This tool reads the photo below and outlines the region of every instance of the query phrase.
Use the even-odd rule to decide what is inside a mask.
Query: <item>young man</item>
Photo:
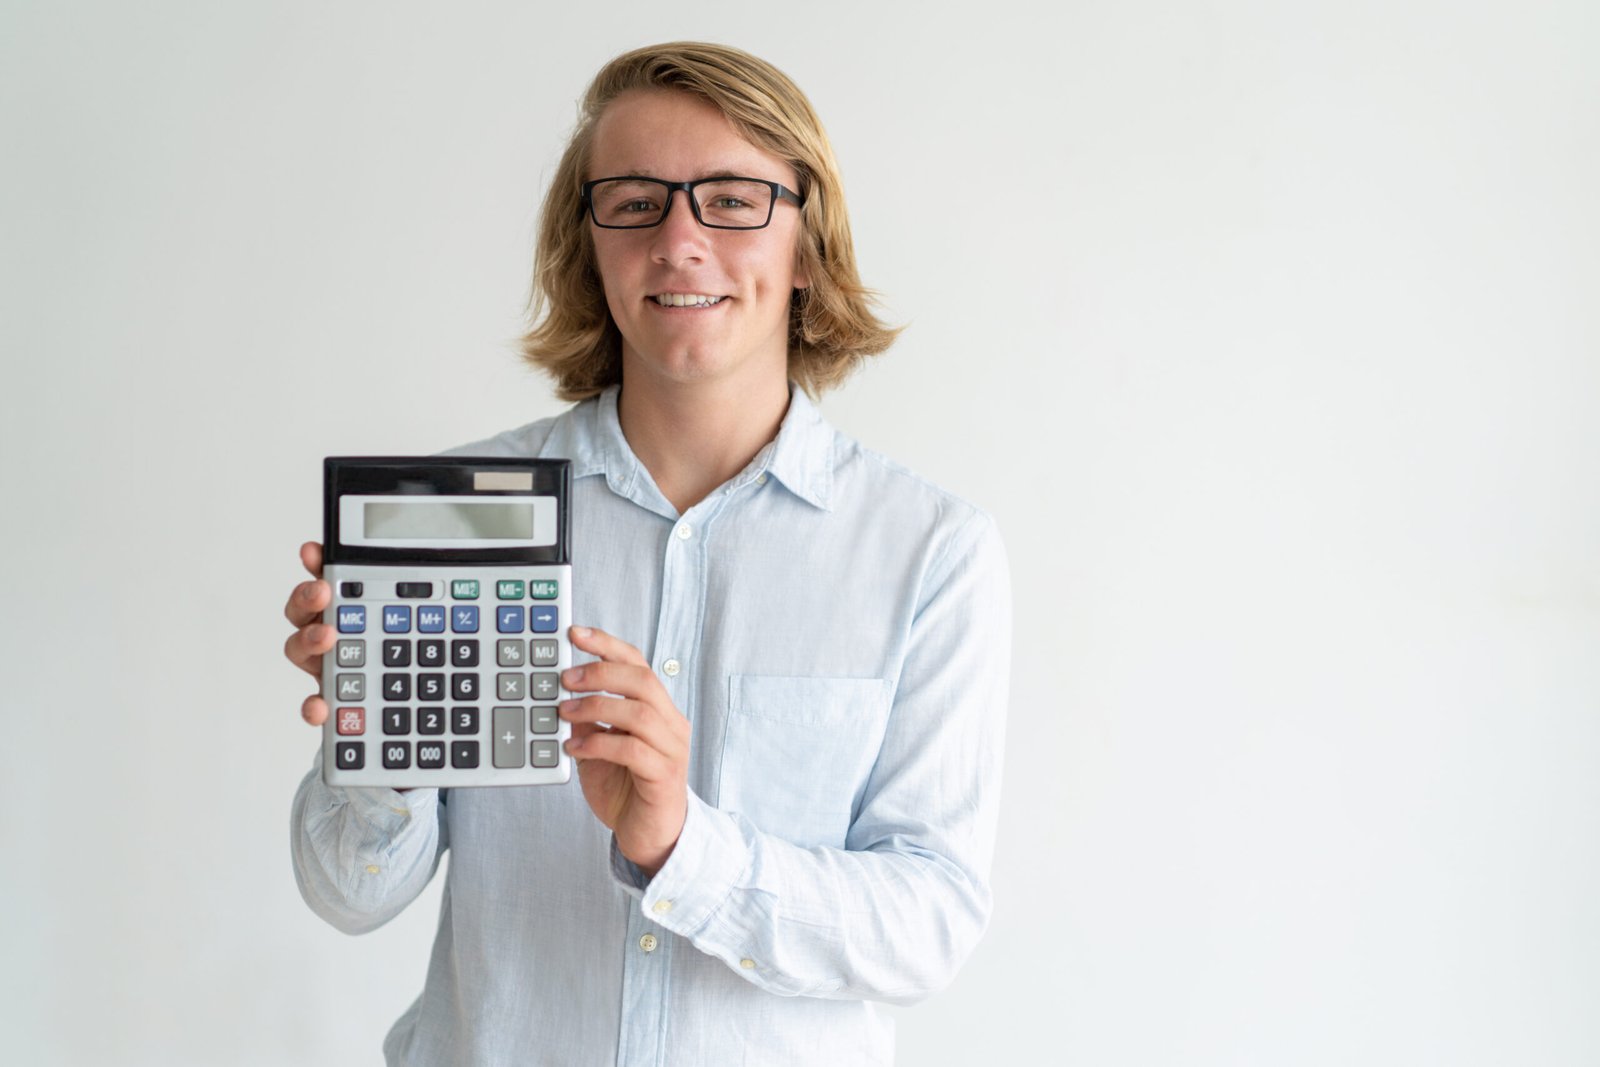
[[[566,457],[573,462],[572,531],[576,649],[592,658],[562,676],[576,698],[562,704],[582,788],[330,789],[314,767],[295,797],[292,827],[295,875],[310,907],[342,931],[370,931],[401,911],[429,881],[446,847],[453,853],[427,985],[384,1042],[389,1064],[879,1064],[893,1061],[893,1024],[872,1001],[914,1002],[948,983],[987,924],[1009,656],[1009,589],[1003,549],[988,517],[830,429],[809,400],[894,338],[870,313],[855,268],[838,171],[820,123],[799,90],[770,64],[723,46],[675,43],[622,55],[598,74],[543,209],[529,354],[575,408],[456,451],[462,455]],[[312,579],[290,595],[288,658],[314,675],[336,636],[319,619],[331,592],[320,576],[320,545],[303,546]],[[314,726],[326,719],[326,702],[313,695],[301,711]]]

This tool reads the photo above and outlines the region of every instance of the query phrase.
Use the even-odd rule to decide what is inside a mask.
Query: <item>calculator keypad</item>
[[[565,646],[563,578],[423,578],[414,571],[400,579],[388,579],[375,568],[344,568],[361,572],[360,580],[331,580],[340,594],[327,617],[340,633],[325,669],[325,693],[334,712],[329,731],[331,773],[363,772],[348,784],[384,784],[402,787],[564,781],[570,773],[550,777],[565,759],[560,747],[567,732],[555,709],[562,696],[558,670],[571,660]]]

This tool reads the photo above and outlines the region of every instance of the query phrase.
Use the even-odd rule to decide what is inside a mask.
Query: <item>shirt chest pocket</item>
[[[742,814],[760,829],[804,847],[821,846],[843,847],[851,818],[876,759],[886,724],[890,704],[887,684],[879,679],[734,675],[730,677],[729,713],[720,773],[718,807]]]

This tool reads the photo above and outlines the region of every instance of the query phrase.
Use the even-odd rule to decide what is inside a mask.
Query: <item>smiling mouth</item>
[[[664,307],[707,307],[716,305],[726,298],[722,296],[712,296],[700,294],[670,293],[660,293],[647,298]]]

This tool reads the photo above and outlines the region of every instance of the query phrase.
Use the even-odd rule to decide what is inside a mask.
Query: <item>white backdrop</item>
[[[9,3],[0,6],[0,509],[5,564],[0,756],[0,1061],[23,1064],[376,1064],[381,1035],[420,989],[441,883],[386,929],[354,939],[325,928],[297,899],[286,850],[289,799],[317,744],[296,713],[310,686],[279,657],[297,543],[319,535],[319,458],[334,453],[435,451],[559,410],[515,356],[537,207],[587,79],[610,55],[647,42],[696,36],[745,46],[794,75],[827,121],[846,175],[863,273],[909,332],[823,409],[843,429],[994,512],[1008,541],[1017,589],[1012,713],[992,931],[952,988],[898,1015],[902,1063],[1559,1065],[1600,1063],[1600,505],[1600,314],[1599,22],[1592,3],[883,4],[617,3]]]

